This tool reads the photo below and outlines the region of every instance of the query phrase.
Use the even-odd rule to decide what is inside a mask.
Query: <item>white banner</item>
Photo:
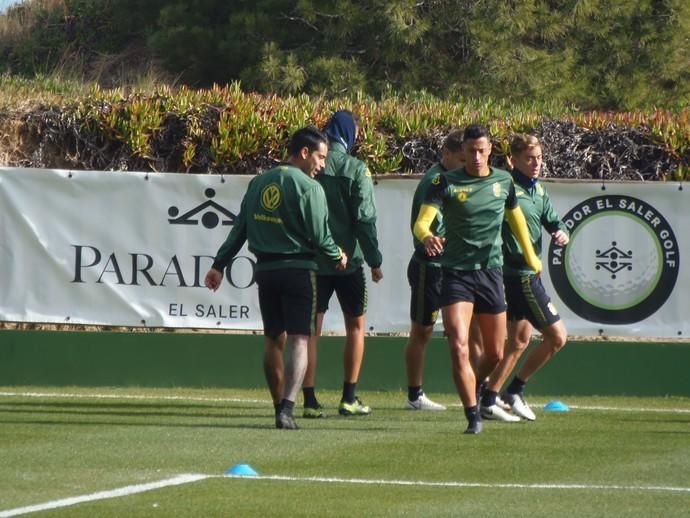
[[[211,328],[258,330],[262,327],[253,275],[254,258],[245,248],[231,264],[222,287],[215,294],[203,287],[203,279],[217,250],[229,231],[251,176],[232,176],[47,170],[0,168],[0,265],[3,273],[0,289],[0,320],[11,321],[161,327]],[[678,184],[607,184],[604,192],[599,183],[546,183],[555,206],[571,227],[574,239],[566,249],[549,249],[546,235],[544,282],[572,335],[686,336],[690,331],[686,322],[688,275],[679,265],[690,247],[687,236],[677,230],[690,214],[687,191],[679,190]],[[384,258],[384,279],[378,284],[369,283],[368,331],[376,332],[403,332],[409,329],[409,289],[405,273],[413,246],[408,224],[411,200],[417,181],[410,179],[379,179],[376,189],[379,237]],[[324,325],[327,332],[343,332],[341,312],[334,296]]]

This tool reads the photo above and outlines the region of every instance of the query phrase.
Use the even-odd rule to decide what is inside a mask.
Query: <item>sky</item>
[[[0,13],[3,13],[6,9],[8,7],[14,4],[20,3],[22,1],[20,0],[0,0]]]

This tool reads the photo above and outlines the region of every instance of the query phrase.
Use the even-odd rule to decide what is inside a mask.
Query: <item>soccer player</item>
[[[336,269],[332,261],[326,259],[319,262],[317,281],[317,330],[309,342],[309,361],[303,384],[304,408],[303,417],[315,418],[324,417],[323,409],[315,394],[318,341],[321,332],[324,316],[333,293],[337,295],[343,314],[346,336],[344,355],[344,380],[341,399],[338,410],[340,415],[349,416],[368,415],[371,410],[369,406],[363,404],[355,394],[365,348],[364,340],[367,293],[363,262],[371,268],[371,281],[378,282],[383,278],[381,253],[378,245],[376,225],[376,210],[371,175],[365,163],[350,155],[358,134],[358,124],[352,112],[343,110],[334,113],[329,120],[325,129],[329,140],[329,151],[325,167],[316,177],[326,193],[329,213],[329,225],[334,238],[343,248],[349,259],[347,268],[342,271]]]
[[[438,258],[426,255],[423,243],[416,238],[413,232],[414,252],[408,266],[407,275],[411,290],[410,309],[411,326],[408,341],[405,350],[405,358],[408,387],[408,397],[404,408],[412,410],[446,410],[445,406],[433,401],[426,396],[422,387],[425,349],[431,338],[433,330],[441,305],[440,301],[442,280],[441,265]],[[461,130],[454,130],[447,135],[443,143],[441,160],[428,169],[416,188],[413,198],[411,214],[411,228],[413,229],[426,193],[431,185],[440,181],[439,175],[443,172],[463,167],[465,163],[462,147],[463,134]],[[431,231],[439,236],[445,236],[442,215],[439,211],[431,225]]]
[[[526,382],[555,354],[566,344],[567,332],[564,324],[546,292],[539,276],[525,263],[520,245],[504,225],[503,234],[504,267],[503,271],[507,305],[508,338],[503,357],[490,375],[486,391],[496,396],[528,345],[534,328],[542,333],[542,341],[532,349],[502,396],[503,400],[511,406],[514,414],[530,421],[536,420],[536,416],[524,399],[523,393]],[[542,149],[538,138],[528,135],[516,135],[511,142],[511,161],[514,167],[512,171],[518,201],[527,221],[532,245],[536,253],[540,256],[542,248],[542,226],[559,246],[565,246],[569,240],[567,229],[552,206],[548,193],[539,181],[542,164]]]
[[[256,256],[256,279],[265,338],[264,371],[275,409],[275,426],[280,429],[297,429],[293,414],[294,402],[302,382],[307,363],[307,349],[309,336],[315,332],[316,278],[316,255],[321,254],[333,264],[334,269],[343,270],[347,264],[347,256],[335,243],[329,230],[327,204],[323,189],[312,177],[324,166],[328,151],[326,136],[315,127],[309,126],[296,131],[290,140],[288,161],[252,179],[241,203],[240,212],[229,235],[216,254],[213,265],[205,277],[205,286],[216,292],[222,281],[225,268],[247,240],[250,251]],[[284,366],[283,352],[288,356]]]
[[[443,278],[441,298],[442,313],[450,351],[453,377],[468,423],[465,433],[474,434],[481,432],[481,419],[476,398],[475,374],[472,368],[468,351],[468,338],[471,319],[474,311],[482,335],[484,347],[482,362],[489,373],[501,359],[506,332],[506,309],[501,268],[502,264],[501,235],[502,221],[506,218],[522,246],[526,262],[536,272],[541,272],[541,262],[532,249],[524,216],[519,208],[511,176],[508,172],[488,166],[492,147],[488,130],[482,126],[472,125],[466,128],[463,135],[463,151],[466,162],[465,168],[443,172],[428,190],[414,226],[414,234],[424,245],[427,255],[440,257]],[[446,232],[443,237],[433,233],[431,227],[439,210],[443,215]]]

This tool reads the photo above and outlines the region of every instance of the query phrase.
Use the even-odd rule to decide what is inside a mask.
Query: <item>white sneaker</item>
[[[495,420],[507,422],[519,422],[521,418],[516,415],[512,415],[501,408],[495,404],[490,406],[481,406],[481,415],[483,419]]]
[[[411,410],[418,410],[437,411],[446,410],[446,406],[437,403],[431,400],[423,393],[414,401],[407,400],[405,406],[406,409]]]
[[[536,420],[536,416],[534,413],[525,401],[522,395],[513,395],[512,402],[511,406],[513,413],[527,420],[532,421]]]
[[[497,396],[496,399],[496,405],[500,408],[505,411],[510,411],[511,409],[511,405],[506,402],[499,396]]]

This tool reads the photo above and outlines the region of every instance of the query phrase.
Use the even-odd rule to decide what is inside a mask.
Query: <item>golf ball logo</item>
[[[666,301],[673,290],[678,276],[679,260],[678,244],[672,229],[661,213],[647,202],[628,196],[609,195],[591,198],[582,202],[569,211],[563,219],[570,232],[570,243],[562,248],[552,241],[549,250],[549,272],[554,287],[562,300],[574,313],[592,322],[623,325],[641,321],[656,312]]]

